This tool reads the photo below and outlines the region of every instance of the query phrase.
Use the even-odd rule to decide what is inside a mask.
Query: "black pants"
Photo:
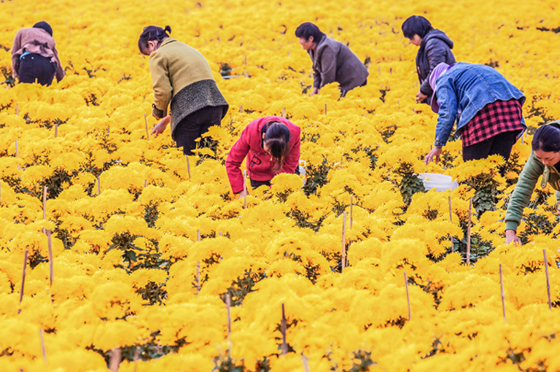
[[[484,159],[491,155],[500,155],[507,161],[510,156],[512,148],[520,131],[510,131],[501,133],[486,140],[470,146],[463,147],[463,159],[464,161]],[[503,177],[505,173],[505,165],[500,167],[500,173]]]
[[[175,140],[178,148],[182,147],[185,155],[193,155],[192,149],[193,151],[196,147],[196,140],[209,130],[210,127],[216,125],[220,125],[223,114],[223,107],[219,107],[207,106],[189,115],[179,122],[176,127],[174,133]],[[215,145],[215,141],[208,139],[200,142],[200,148],[207,147],[211,147]]]
[[[20,83],[37,83],[48,86],[51,85],[55,75],[56,69],[56,63],[52,62],[50,58],[44,57],[38,54],[31,53],[25,55],[20,58],[19,71],[18,71]]]

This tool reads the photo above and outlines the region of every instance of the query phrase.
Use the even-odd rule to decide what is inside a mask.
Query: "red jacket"
[[[278,173],[295,173],[295,169],[299,164],[301,138],[300,140],[301,129],[297,126],[286,119],[279,117],[271,116],[257,119],[248,124],[242,133],[238,141],[234,144],[229,153],[226,163],[226,169],[233,193],[240,193],[243,189],[243,177],[240,167],[246,156],[247,158],[246,165],[250,179],[257,181],[269,181]],[[287,125],[290,131],[290,138],[288,155],[280,172],[273,172],[272,168],[275,164],[275,160],[262,148],[262,129],[264,125],[271,121],[279,121]]]

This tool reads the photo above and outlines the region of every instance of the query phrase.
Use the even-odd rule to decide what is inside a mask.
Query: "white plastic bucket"
[[[421,173],[417,176],[422,180],[425,190],[431,190],[435,188],[438,192],[450,190],[453,190],[458,187],[458,181],[453,181],[451,176],[441,174],[433,173]]]

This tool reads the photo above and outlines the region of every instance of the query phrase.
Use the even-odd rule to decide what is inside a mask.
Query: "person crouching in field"
[[[430,22],[425,17],[413,15],[406,19],[402,25],[402,30],[405,37],[409,39],[411,44],[419,47],[416,59],[416,65],[419,81],[421,85],[416,96],[416,101],[429,104],[433,91],[429,83],[430,76],[434,68],[440,63],[446,63],[450,65],[456,63],[455,58],[451,50],[454,45],[453,41],[443,32],[433,28]]]
[[[344,44],[340,42],[329,38],[313,23],[307,22],[298,26],[295,32],[303,49],[307,51],[310,56],[313,63],[314,79],[312,95],[319,93],[321,88],[329,83],[338,82],[340,87],[342,98],[349,91],[357,87],[366,86],[369,73],[366,67],[352,51]]]
[[[456,121],[458,125],[454,136],[462,138],[463,161],[484,159],[491,155],[499,155],[508,160],[513,146],[526,127],[522,113],[522,106],[525,101],[525,97],[521,91],[514,86],[492,67],[477,64],[459,63],[452,65],[441,63],[432,72],[430,79],[430,85],[434,92],[430,102],[433,111],[439,114],[437,122],[434,147],[424,159],[425,165],[434,160],[438,163],[443,146],[446,144]],[[505,166],[501,166],[500,172],[503,177],[505,170]]]
[[[520,175],[509,203],[505,219],[506,225],[506,243],[516,242],[521,245],[521,241],[517,236],[516,232],[522,218],[523,210],[529,203],[533,192],[540,176],[542,175],[541,186],[543,189],[548,183],[556,192],[557,201],[560,199],[560,119],[538,128],[534,134],[532,142],[532,151]]]
[[[226,161],[226,169],[233,193],[240,198],[246,195],[244,191],[244,179],[240,167],[244,159],[247,158],[246,165],[252,188],[256,188],[263,185],[270,186],[272,178],[279,173],[295,173],[299,165],[301,136],[301,129],[287,119],[272,116],[257,119],[248,124],[242,132],[241,136],[231,149]]]
[[[48,86],[52,84],[54,77],[59,81],[63,79],[65,73],[61,65],[53,36],[53,32],[52,27],[46,22],[42,21],[37,23],[31,28],[20,29],[16,34],[11,52],[12,56],[12,74],[14,78],[19,80],[20,83],[37,83]]]
[[[196,140],[202,136],[212,126],[221,124],[221,120],[228,111],[229,105],[221,93],[212,74],[211,68],[202,54],[195,49],[169,36],[171,29],[169,25],[164,28],[154,26],[147,26],[139,37],[138,46],[141,53],[149,56],[149,64],[153,82],[154,98],[152,114],[159,122],[152,131],[155,137],[164,131],[171,122],[171,136],[176,142],[178,148],[183,148],[184,154],[191,155],[196,146]]]

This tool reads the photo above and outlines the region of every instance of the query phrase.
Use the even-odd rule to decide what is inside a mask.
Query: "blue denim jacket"
[[[483,65],[466,63],[457,63],[438,78],[436,85],[437,99],[440,106],[436,130],[435,146],[445,146],[456,121],[457,125],[456,134],[460,134],[462,128],[473,119],[476,114],[488,104],[497,101],[506,101],[517,98],[522,106],[526,100],[523,93],[509,82],[497,71],[491,67]],[[521,121],[525,124],[523,117]]]

